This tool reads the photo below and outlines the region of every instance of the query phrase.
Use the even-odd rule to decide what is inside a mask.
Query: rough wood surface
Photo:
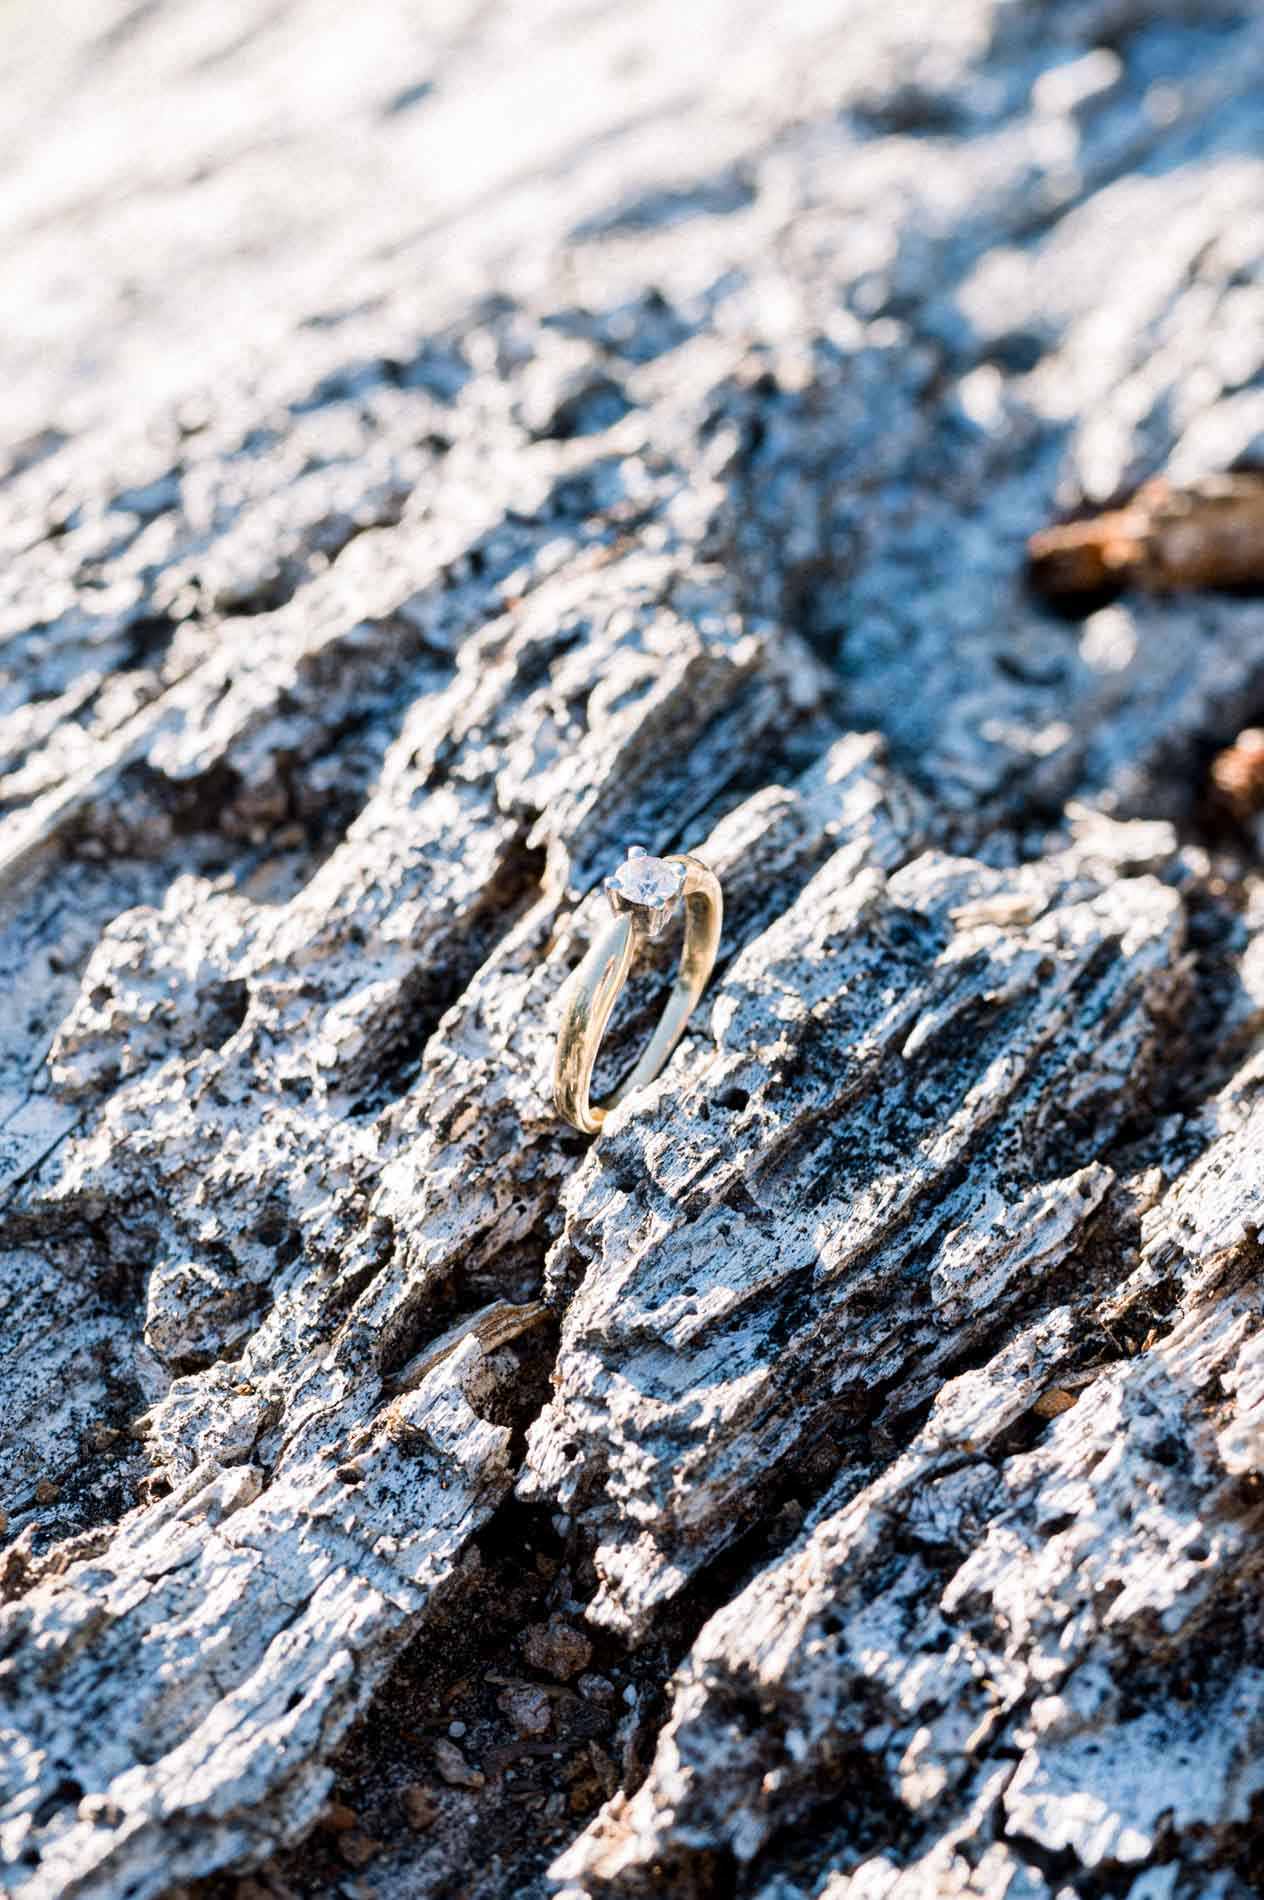
[[[0,631],[1,1250],[0,1855],[19,1900],[680,1896],[680,1900],[1239,1900],[1264,1890],[1264,1288],[1264,894],[1255,833],[1204,798],[1208,763],[1264,712],[1262,609],[1199,551],[1184,592],[1128,590],[1060,618],[1027,585],[1030,537],[1144,493],[1217,494],[1264,446],[1264,23],[1255,7],[1114,0],[934,5],[348,6],[14,4],[4,11],[3,622]],[[665,1076],[588,1143],[552,1120],[547,1089],[558,993],[602,916],[600,881],[629,842],[699,851],[724,881],[727,926],[714,985]],[[619,1009],[605,1067],[627,1063],[668,980],[670,943]]]

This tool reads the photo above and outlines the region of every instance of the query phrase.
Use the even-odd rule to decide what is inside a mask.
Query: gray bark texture
[[[1162,481],[1195,498],[1264,451],[1264,14],[1248,0],[825,0],[521,4],[9,0],[4,34],[0,718],[0,1447],[0,1855],[14,1900],[644,1900],[1241,1900],[1264,1892],[1264,883],[1246,752],[1232,823],[1203,797],[1211,758],[1264,714],[1264,612],[1194,547],[1181,500],[1157,582],[1054,611],[1027,576],[1028,537]],[[549,1081],[560,990],[605,914],[600,882],[631,844],[698,852],[722,878],[727,916],[716,977],[665,1074],[588,1141],[554,1120]],[[671,980],[668,940],[620,1003],[600,1077],[626,1068]]]

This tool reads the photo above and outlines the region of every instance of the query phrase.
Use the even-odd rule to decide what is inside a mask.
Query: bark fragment
[[[1207,478],[1195,486],[1181,490],[1162,477],[1145,484],[1127,506],[1033,535],[1028,544],[1031,578],[1038,591],[1059,602],[1095,596],[1133,584],[1163,593],[1188,589],[1256,589],[1264,585],[1264,474],[1248,472]]]

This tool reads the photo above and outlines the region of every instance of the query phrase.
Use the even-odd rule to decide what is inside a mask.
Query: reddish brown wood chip
[[[1209,769],[1210,788],[1213,800],[1238,822],[1245,822],[1264,809],[1264,728],[1248,728],[1240,733],[1234,743],[1216,756]]]
[[[1031,585],[1051,600],[1071,601],[1132,583],[1158,592],[1197,589],[1239,590],[1264,585],[1264,473],[1247,472],[1211,477],[1180,490],[1161,477],[1146,483],[1126,506],[1039,532],[1027,542]]]

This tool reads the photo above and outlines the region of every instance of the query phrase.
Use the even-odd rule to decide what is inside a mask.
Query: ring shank
[[[583,1133],[597,1133],[611,1109],[654,1079],[661,1071],[680,1038],[713,968],[722,925],[722,899],[718,880],[703,863],[685,854],[673,854],[669,861],[683,863],[687,869],[682,894],[685,912],[685,930],[679,969],[653,1035],[633,1069],[603,1104],[590,1101],[591,1075],[613,1006],[626,980],[644,931],[633,912],[622,911],[589,951],[568,986],[555,1066],[554,1097],[558,1113]]]

